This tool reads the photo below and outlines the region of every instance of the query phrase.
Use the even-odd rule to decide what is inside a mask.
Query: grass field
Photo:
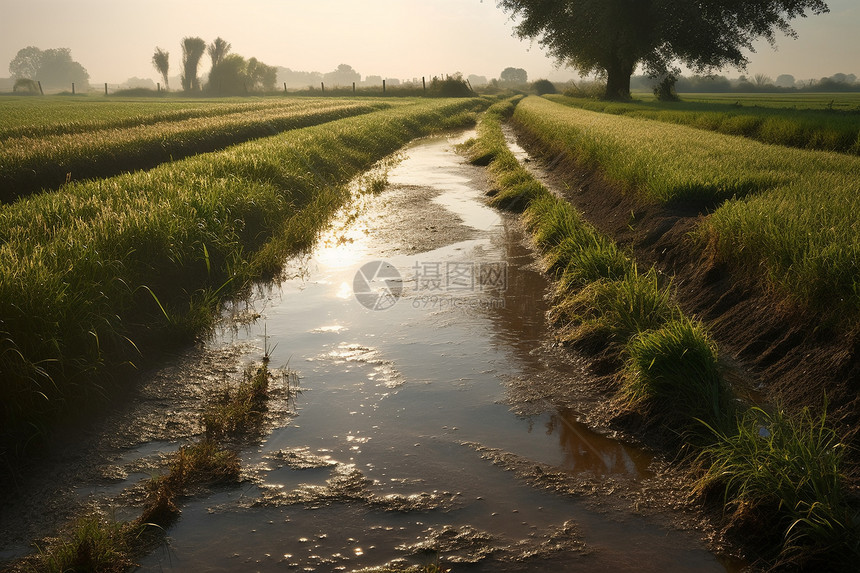
[[[113,178],[72,183],[57,191],[42,193],[0,207],[0,398],[4,433],[26,434],[45,427],[56,415],[101,393],[111,371],[123,361],[137,361],[143,353],[159,344],[186,339],[209,327],[219,300],[242,291],[251,281],[276,275],[288,254],[312,245],[320,229],[347,196],[345,183],[413,138],[434,130],[469,125],[487,101],[473,98],[453,100],[412,100],[390,109],[292,131]]]
[[[89,129],[53,135],[11,137],[0,142],[0,201],[8,201],[44,189],[56,188],[69,181],[111,176],[127,171],[151,168],[161,163],[178,159],[194,154],[213,151],[230,145],[280,132],[391,107],[391,104],[370,100],[359,102],[353,100],[297,98],[247,106],[238,112],[236,106],[215,105],[209,115],[167,120],[162,115],[136,116],[141,124],[121,127],[109,121],[112,127],[90,120]],[[115,110],[103,99],[101,105],[92,104],[91,109],[96,115]],[[196,115],[203,110],[194,109]]]
[[[767,143],[801,148],[843,152],[856,155],[860,153],[860,94],[854,99],[852,94],[840,94],[838,100],[830,99],[825,102],[826,96],[786,98],[771,94],[754,94],[750,97],[735,99],[715,96],[686,97],[681,102],[658,102],[653,97],[631,102],[611,102],[554,95],[544,96],[555,102],[592,111],[680,124],[732,135],[739,135]]]
[[[532,97],[519,104],[513,119],[557,153],[569,154],[586,167],[600,170],[614,181],[654,202],[702,201],[714,211],[700,230],[701,238],[715,245],[719,257],[778,287],[787,297],[831,316],[856,321],[860,316],[860,158],[848,155],[767,145],[751,140],[675,124],[587,111]]]
[[[826,414],[814,418],[807,409],[793,417],[777,406],[772,413],[743,404],[725,379],[717,345],[710,339],[706,325],[685,316],[673,302],[670,282],[650,271],[638,271],[635,260],[587,222],[585,216],[533,178],[505,146],[500,124],[513,113],[517,119],[542,109],[555,133],[566,126],[562,117],[545,111],[552,105],[530,97],[513,109],[514,102],[499,103],[488,111],[478,128],[479,139],[469,147],[471,161],[488,165],[495,184],[491,204],[524,213],[524,223],[543,255],[546,270],[556,279],[552,314],[562,339],[572,341],[592,339],[591,346],[622,358],[624,364],[615,380],[618,395],[630,407],[641,413],[646,423],[674,432],[684,444],[683,451],[694,454],[691,475],[697,475],[694,492],[724,505],[726,518],[736,528],[749,528],[748,542],[770,563],[791,566],[818,563],[837,570],[852,570],[860,553],[857,507],[850,500],[843,462],[845,446],[826,424]],[[579,110],[579,114],[597,115]]]
[[[38,97],[6,97],[0,98],[0,109],[4,110],[0,118],[0,141],[12,137],[33,137],[147,125],[164,121],[179,121],[188,119],[265,110],[284,106],[284,99],[263,98],[259,99],[237,98],[213,100],[190,99],[114,98],[71,98],[54,96]]]

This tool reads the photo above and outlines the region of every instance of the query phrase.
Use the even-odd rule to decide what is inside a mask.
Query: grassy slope
[[[416,136],[474,121],[473,111],[487,105],[480,99],[426,101],[291,132],[164,165],[150,171],[76,184],[0,207],[0,392],[4,432],[19,435],[30,426],[41,427],[72,403],[97,394],[111,366],[123,360],[136,359],[138,350],[159,341],[189,337],[207,327],[218,299],[241,291],[248,282],[276,274],[287,254],[310,246],[321,228],[345,197],[344,183]]]
[[[689,101],[673,102],[642,101],[632,102],[610,102],[554,95],[545,97],[554,102],[587,110],[680,124],[732,135],[739,135],[763,142],[801,148],[844,152],[852,154],[860,154],[860,111],[835,111],[824,109],[796,109],[776,106],[770,107],[758,105],[767,101],[763,97],[753,106],[723,101]]]
[[[237,143],[286,131],[386,108],[391,105],[379,101],[363,103],[346,100],[303,99],[282,101],[243,111],[221,113],[226,109],[236,109],[216,104],[209,116],[150,122],[145,118],[140,125],[120,127],[112,125],[105,127],[95,122],[92,130],[54,135],[9,138],[0,143],[0,200],[6,201],[47,188],[57,188],[68,180],[78,180],[116,175],[123,172],[154,167],[160,163],[182,158],[192,154],[213,151]]]
[[[609,115],[567,107],[539,98],[528,98],[519,105],[514,120],[560,153],[570,153],[585,166],[601,170],[612,179],[652,200],[663,202],[691,200],[720,205],[700,231],[716,246],[719,257],[758,274],[764,268],[764,279],[780,286],[785,294],[810,307],[857,319],[860,309],[860,158],[837,154],[785,148],[673,124]]]
[[[500,122],[513,111],[511,102],[492,107],[479,126],[479,140],[471,146],[470,158],[481,164],[487,164],[498,188],[490,202],[499,207],[524,212],[524,221],[544,255],[545,266],[556,279],[554,316],[567,339],[598,335],[625,360],[618,390],[620,396],[649,420],[670,427],[697,455],[696,464],[703,467],[695,490],[707,498],[712,495],[725,504],[730,526],[740,533],[749,547],[760,552],[766,563],[852,571],[860,554],[857,508],[849,501],[842,465],[845,447],[826,425],[825,417],[814,418],[805,410],[794,417],[777,408],[771,415],[753,407],[735,418],[736,410],[743,410],[724,379],[716,345],[709,337],[705,325],[684,317],[672,301],[669,290],[652,272],[641,274],[629,256],[600,234],[567,202],[553,195],[522,168],[505,145]]]

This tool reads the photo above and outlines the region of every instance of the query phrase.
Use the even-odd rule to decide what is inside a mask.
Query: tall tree
[[[85,88],[88,84],[89,75],[86,69],[79,63],[73,60],[70,48],[57,48],[43,51],[41,63],[38,73],[38,79],[47,87],[69,87],[73,82],[80,88]]]
[[[220,37],[218,37],[208,46],[207,51],[212,63],[212,71],[220,63],[229,52],[232,46]]]
[[[774,45],[777,31],[796,37],[789,23],[793,18],[805,16],[808,9],[817,14],[827,12],[828,8],[824,0],[498,0],[498,5],[520,20],[515,32],[522,38],[537,39],[559,63],[569,65],[584,73],[600,73],[607,78],[606,98],[628,98],[630,91],[630,76],[640,64],[654,78],[678,73],[678,64],[683,64],[697,72],[709,72],[730,65],[744,69],[749,60],[744,51],[752,51],[754,41],[762,37]]]
[[[39,48],[32,46],[20,49],[16,56],[9,64],[9,71],[13,79],[36,79],[39,69],[41,65],[43,52]]]
[[[198,37],[185,37],[182,42],[183,58],[183,72],[181,80],[183,90],[187,92],[200,92],[200,81],[198,75],[198,71],[201,59],[206,50],[206,44],[204,40]]]
[[[169,90],[169,82],[168,78],[169,68],[169,52],[163,50],[158,46],[152,58],[152,62],[157,71],[160,73],[164,82],[165,90]]]
[[[519,85],[520,84],[526,84],[528,81],[528,76],[527,71],[521,68],[507,67],[500,73],[500,79],[506,83]]]
[[[20,50],[14,59],[10,62],[9,67],[10,72],[15,79],[27,78],[40,81],[47,88],[69,88],[72,83],[83,89],[88,85],[89,73],[79,62],[73,61],[70,48],[59,48],[44,50],[31,46]]]

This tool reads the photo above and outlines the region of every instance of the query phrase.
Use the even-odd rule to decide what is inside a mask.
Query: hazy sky
[[[459,72],[495,77],[507,66],[525,68],[531,80],[543,77],[561,80],[573,77],[573,72],[555,67],[536,45],[512,37],[513,22],[492,0],[0,0],[0,77],[8,75],[8,65],[19,49],[31,45],[42,49],[70,47],[73,58],[88,70],[91,83],[120,83],[131,77],[158,78],[150,62],[156,45],[170,51],[171,75],[179,75],[182,37],[198,35],[209,43],[219,35],[232,44],[232,52],[294,70],[327,72],[346,62],[364,76],[373,75],[403,79]],[[839,72],[860,74],[860,2],[856,0],[830,0],[831,14],[796,21],[799,40],[780,37],[777,52],[764,43],[753,56],[747,73],[792,74],[798,79],[818,78]],[[736,76],[738,71],[726,70],[727,75]],[[205,58],[201,70],[209,69]]]

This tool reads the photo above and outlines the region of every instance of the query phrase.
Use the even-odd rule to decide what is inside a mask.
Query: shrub
[[[34,80],[27,78],[20,78],[15,81],[13,88],[14,93],[22,95],[36,95],[40,94],[40,89],[38,85]]]
[[[633,406],[656,416],[669,426],[687,434],[701,434],[705,428],[700,421],[713,428],[725,428],[731,420],[732,397],[727,385],[723,379],[718,361],[717,347],[707,334],[702,324],[685,317],[678,317],[656,330],[645,331],[634,337],[627,344],[626,351],[628,355],[622,392]]]
[[[781,545],[774,549],[779,552],[783,561],[798,560],[801,554],[827,564],[827,569],[854,570],[860,556],[860,514],[849,503],[843,479],[842,466],[845,448],[836,435],[826,424],[826,413],[815,416],[805,409],[795,416],[790,416],[778,406],[772,414],[755,407],[742,417],[735,433],[729,434],[716,431],[717,443],[705,450],[700,458],[707,461],[708,469],[697,485],[697,492],[722,491],[727,504],[733,511],[732,519],[735,524],[748,525],[752,515],[756,521],[750,533],[762,535],[762,531],[777,531]],[[762,528],[761,517],[771,520]]]
[[[532,91],[537,95],[556,94],[557,90],[555,86],[551,81],[544,79],[540,79],[535,81],[532,85]]]

